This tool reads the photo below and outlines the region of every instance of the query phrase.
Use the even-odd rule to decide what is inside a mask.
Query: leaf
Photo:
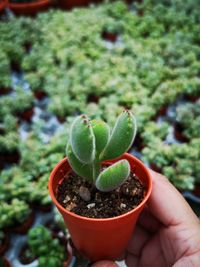
[[[116,122],[111,135],[110,139],[105,148],[102,152],[99,159],[103,160],[114,159],[120,156],[128,150],[132,144],[136,134],[136,122],[135,118],[131,112],[127,110],[126,110],[120,114]]]
[[[128,177],[130,173],[130,166],[128,161],[126,160],[121,160],[119,161],[107,168],[102,172],[100,174],[97,179],[95,184],[98,190],[105,192],[108,192],[113,190],[120,186]]]
[[[93,167],[93,163],[87,164],[83,163],[77,159],[73,152],[70,144],[69,143],[66,150],[67,154],[66,152],[69,162],[70,166],[71,166],[75,173],[84,178],[90,182],[93,182],[93,174],[94,172]]]
[[[90,121],[86,115],[82,115],[78,117],[77,117],[72,125],[70,133],[70,141],[72,149],[76,157],[83,163],[90,163],[94,160],[95,156],[95,138]]]
[[[93,131],[95,136],[96,152],[97,156],[99,156],[99,155],[105,147],[108,142],[110,134],[110,129],[108,125],[103,121],[99,120],[92,120],[91,122]]]

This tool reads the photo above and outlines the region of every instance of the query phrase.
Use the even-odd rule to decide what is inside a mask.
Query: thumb
[[[118,265],[112,261],[102,260],[104,261],[100,261],[95,263],[90,267],[118,267]]]

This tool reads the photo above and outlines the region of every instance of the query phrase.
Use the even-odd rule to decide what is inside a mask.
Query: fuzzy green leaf
[[[72,148],[73,151],[76,157],[82,162],[87,164],[92,162],[94,160],[95,156],[95,138],[90,121],[86,115],[82,115],[78,117],[77,117],[72,125],[70,135],[70,141]]]
[[[95,137],[96,150],[97,156],[100,154],[105,147],[108,142],[110,134],[110,129],[108,125],[103,121],[99,120],[92,120],[91,122],[93,130]]]
[[[117,188],[118,187],[126,180],[130,173],[130,166],[128,161],[126,160],[121,160],[119,161],[107,168],[102,172],[101,172],[96,181],[96,185],[97,189],[104,192],[108,192]]]
[[[113,159],[118,157],[120,156],[128,150],[132,144],[136,134],[136,121],[134,117],[131,112],[130,112],[126,110],[125,111],[121,113],[116,122],[111,135],[110,139],[105,148],[102,152],[99,159],[104,160]]]
[[[93,163],[87,164],[83,163],[77,159],[73,152],[70,144],[68,144],[66,151],[67,156],[69,160],[70,165],[72,168],[76,173],[90,182],[93,182],[93,178],[94,172],[93,167]]]

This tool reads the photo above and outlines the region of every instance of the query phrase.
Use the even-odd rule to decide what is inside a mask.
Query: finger
[[[162,225],[158,219],[157,219],[153,216],[151,212],[149,212],[147,206],[140,215],[138,222],[139,225],[143,227],[143,228],[151,233],[153,233],[157,232]]]
[[[197,218],[187,202],[185,201],[183,197],[173,185],[169,182],[167,178],[162,175],[150,170],[153,182],[153,188],[152,193],[149,199],[148,207],[152,214],[166,226],[171,225],[176,225],[181,223],[187,220],[191,221],[192,220],[197,220]]]
[[[127,252],[133,254],[135,256],[140,256],[142,250],[144,246],[151,236],[149,233],[140,226],[136,226],[136,228],[134,232],[133,236],[129,243],[127,248]]]
[[[103,260],[104,261],[100,261],[95,263],[90,267],[118,267],[118,266],[115,262]]]
[[[199,266],[200,260],[200,252],[193,255],[189,256],[186,256],[177,261],[172,267],[176,267],[189,266]]]
[[[128,267],[136,267],[140,265],[138,265],[139,259],[138,257],[131,254],[128,254],[126,260],[125,258],[125,262],[127,266]]]
[[[151,238],[145,245],[143,248],[142,253],[137,266],[144,266],[148,267],[153,266],[157,266],[161,267],[167,266],[163,254],[162,247],[160,243],[160,239],[158,234],[157,234]],[[167,265],[170,266],[172,265]]]

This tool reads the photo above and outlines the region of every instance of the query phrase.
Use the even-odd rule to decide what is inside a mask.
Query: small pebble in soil
[[[91,194],[88,188],[83,186],[82,185],[79,189],[79,194],[81,198],[85,201],[90,201],[91,198]]]
[[[122,203],[120,205],[121,210],[122,209],[126,208],[126,204]]]
[[[87,205],[87,207],[88,209],[93,208],[95,207],[95,203],[91,203]]]

